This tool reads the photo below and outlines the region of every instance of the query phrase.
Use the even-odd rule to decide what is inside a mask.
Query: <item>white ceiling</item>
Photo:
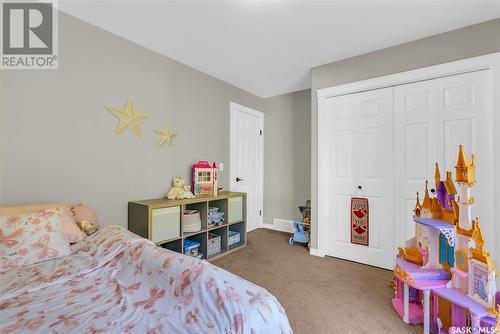
[[[492,19],[500,16],[500,1],[321,1],[199,1],[70,1],[59,0],[59,7],[65,12],[206,73],[262,97],[269,97],[310,87],[310,69],[316,66]]]

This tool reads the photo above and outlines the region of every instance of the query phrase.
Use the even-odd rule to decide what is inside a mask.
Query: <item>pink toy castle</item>
[[[495,277],[495,267],[489,253],[485,252],[485,242],[478,219],[471,218],[471,208],[475,203],[470,191],[475,182],[475,160],[473,154],[469,163],[460,144],[457,163],[455,170],[458,189],[452,179],[452,172],[447,170],[445,180],[441,180],[439,167],[436,163],[435,181],[436,197],[430,197],[427,181],[422,204],[418,194],[414,212],[415,230],[415,237],[407,241],[404,248],[399,248],[394,274],[395,296],[391,302],[404,322],[412,324],[424,324],[424,334],[435,333],[495,333],[495,325],[499,322],[500,312],[500,292],[496,292]]]

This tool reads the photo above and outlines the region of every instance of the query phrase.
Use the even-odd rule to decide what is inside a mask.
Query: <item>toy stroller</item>
[[[302,221],[294,221],[294,231],[293,235],[289,240],[289,244],[292,245],[296,242],[298,243],[305,244],[307,243],[309,248],[310,238],[310,200],[307,200],[305,206],[299,206],[299,210],[302,215],[303,219]]]

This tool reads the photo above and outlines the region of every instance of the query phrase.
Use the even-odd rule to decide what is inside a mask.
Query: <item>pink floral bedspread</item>
[[[121,227],[107,226],[95,234],[72,246],[73,253],[68,256],[0,273],[0,333],[225,333],[292,333],[285,311],[273,295],[264,289],[207,262],[185,256],[156,246],[148,240],[141,238]]]

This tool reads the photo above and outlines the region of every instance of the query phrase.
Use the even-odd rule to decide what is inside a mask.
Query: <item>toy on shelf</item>
[[[208,227],[211,228],[225,224],[224,223],[224,212],[218,209],[220,208],[216,207],[209,207],[208,223]]]
[[[424,334],[457,332],[461,328],[469,328],[472,332],[493,333],[493,329],[499,320],[500,310],[496,304],[500,302],[500,293],[497,293],[495,281],[496,271],[490,254],[485,251],[485,242],[478,218],[472,219],[471,210],[475,200],[471,195],[471,189],[475,182],[475,156],[471,155],[471,163],[467,161],[462,145],[459,145],[457,164],[455,168],[457,188],[452,179],[452,171],[446,171],[446,178],[442,181],[438,163],[435,168],[435,196],[431,197],[426,181],[422,204],[417,191],[416,204],[413,217],[415,222],[415,237],[406,241],[405,247],[400,247],[396,261],[394,282],[395,296],[391,302],[404,322],[414,324],[424,323]]]
[[[183,244],[184,254],[188,256],[195,257],[200,259],[203,258],[203,254],[199,252],[199,249],[201,245],[200,243],[192,240],[186,239],[183,242]]]
[[[187,199],[194,198],[193,192],[192,194],[189,186],[184,186],[185,182],[182,176],[176,176],[172,178],[172,186],[166,195],[167,199]]]
[[[215,162],[211,165],[206,161],[199,161],[192,166],[191,190],[195,196],[200,196],[204,195],[217,196],[218,192],[218,170],[217,166]]]

